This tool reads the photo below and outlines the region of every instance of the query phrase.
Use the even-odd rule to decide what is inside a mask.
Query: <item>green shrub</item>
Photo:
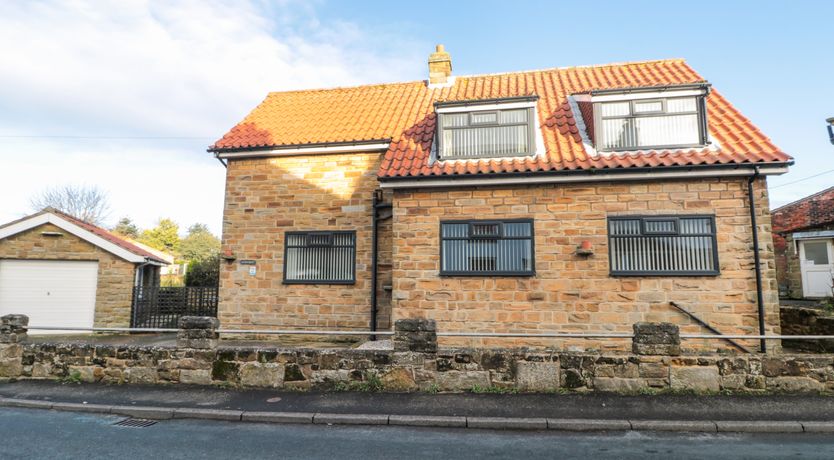
[[[197,260],[193,260],[188,264],[188,268],[185,277],[185,285],[188,286],[214,287],[219,285],[219,279],[220,259],[219,254],[205,259]]]

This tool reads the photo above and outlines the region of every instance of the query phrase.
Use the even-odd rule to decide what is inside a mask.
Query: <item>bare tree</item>
[[[110,206],[105,192],[94,186],[83,186],[65,185],[48,188],[32,198],[30,202],[31,207],[36,211],[51,207],[89,223],[101,225],[110,213]]]

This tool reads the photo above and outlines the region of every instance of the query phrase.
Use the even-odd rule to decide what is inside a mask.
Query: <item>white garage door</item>
[[[82,261],[0,260],[0,316],[13,313],[29,315],[30,325],[48,326],[93,327],[95,300],[98,274],[98,263]],[[30,331],[31,334],[58,333],[67,333],[61,332]]]

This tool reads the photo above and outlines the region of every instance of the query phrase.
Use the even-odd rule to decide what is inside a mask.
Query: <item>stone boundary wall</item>
[[[815,308],[781,306],[780,311],[782,333],[788,335],[834,335],[834,315]],[[787,348],[816,352],[834,352],[834,340],[791,340],[782,340],[783,345]]]
[[[15,379],[62,379],[74,381],[113,383],[212,384],[295,390],[369,389],[398,392],[409,391],[488,391],[513,390],[531,392],[577,391],[648,392],[667,389],[708,393],[723,391],[774,391],[787,392],[834,391],[834,355],[723,355],[673,356],[679,352],[677,330],[665,324],[635,326],[634,352],[630,354],[576,353],[556,351],[456,349],[437,349],[433,322],[415,319],[398,322],[394,350],[316,349],[270,347],[252,348],[216,346],[216,320],[204,318],[183,318],[177,347],[110,346],[75,344],[25,343],[24,320],[4,317],[0,332],[0,377]]]

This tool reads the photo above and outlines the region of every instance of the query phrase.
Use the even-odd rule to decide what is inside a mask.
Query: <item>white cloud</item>
[[[316,15],[316,4],[290,1],[271,4],[232,1],[139,2],[0,2],[0,55],[3,61],[0,77],[0,135],[161,136],[201,137],[189,140],[146,140],[20,139],[0,137],[0,223],[27,213],[29,196],[54,183],[80,183],[100,185],[111,192],[115,218],[129,214],[143,226],[150,226],[159,216],[171,216],[184,225],[205,220],[216,232],[220,230],[223,190],[223,168],[205,152],[205,147],[236,123],[270,91],[422,78],[425,45],[383,37],[350,23],[322,23]]]

